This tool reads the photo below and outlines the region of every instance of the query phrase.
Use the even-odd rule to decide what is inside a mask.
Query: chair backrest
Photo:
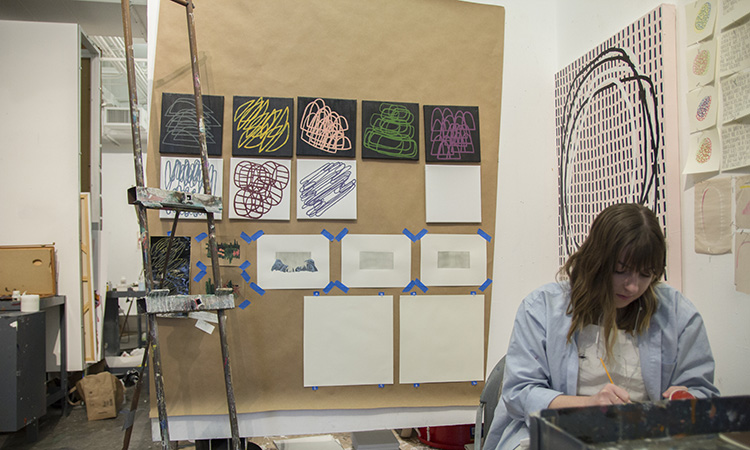
[[[483,441],[482,437],[483,423],[485,431],[488,431],[494,417],[495,410],[500,398],[502,386],[505,364],[505,356],[503,356],[495,366],[487,378],[485,385],[480,396],[480,404],[477,411],[475,430],[474,450],[481,450],[483,447]]]

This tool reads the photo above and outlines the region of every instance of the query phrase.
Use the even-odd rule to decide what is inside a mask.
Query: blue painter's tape
[[[333,282],[329,282],[325,288],[324,287],[323,292],[327,294],[328,293],[332,290],[335,285]]]
[[[427,292],[428,289],[418,278],[414,280],[415,285],[423,292]]]
[[[335,238],[337,241],[341,241],[348,233],[349,232],[347,228],[344,228],[337,234]]]
[[[411,240],[414,242],[421,239],[424,235],[428,233],[427,229],[422,229],[420,232],[415,235],[411,233],[408,229],[405,228],[402,232],[404,234]]]
[[[488,278],[480,287],[479,289],[482,291],[485,291],[489,286],[492,282],[492,280]]]
[[[205,276],[207,272],[203,270],[202,270],[194,277],[194,281],[196,282],[200,282],[201,279]]]
[[[337,280],[336,282],[335,280],[335,285],[341,290],[345,293],[347,293],[349,289],[348,287],[341,282]]]
[[[324,229],[320,233],[330,241],[333,241],[335,238],[333,234]]]
[[[167,233],[167,236],[171,236],[172,234],[171,230],[170,232],[169,230]]]
[[[385,387],[384,384],[379,384],[378,387],[380,388],[384,388]]]
[[[250,237],[251,241],[254,241],[258,239],[263,235],[264,235],[264,231],[260,230],[259,230]]]
[[[483,229],[479,229],[477,230],[477,234],[478,234],[486,240],[486,241],[491,242],[492,237],[487,233],[482,230]]]
[[[318,389],[318,387],[317,386],[313,386],[312,389],[313,391],[317,391]]]
[[[242,263],[239,267],[239,268],[243,270],[243,271],[248,268],[251,264],[250,262],[246,260],[246,261]]]
[[[403,289],[402,293],[403,292],[408,292],[414,287],[415,283],[413,280]]]
[[[241,277],[245,280],[246,283],[249,283],[251,279],[250,275],[245,272],[244,269],[241,273]]]
[[[249,300],[245,299],[243,302],[238,305],[239,308],[243,310],[248,307],[251,303]]]
[[[201,261],[197,261],[196,264],[196,265],[201,271],[205,271],[207,270],[207,266],[203,263]]]
[[[196,236],[195,235],[195,240],[199,242],[208,237],[207,233],[204,232],[200,234]]]
[[[248,244],[252,242],[252,238],[243,231],[240,235],[241,239],[243,239]]]
[[[251,282],[250,285],[251,288],[261,296],[265,294],[265,290],[253,282]]]

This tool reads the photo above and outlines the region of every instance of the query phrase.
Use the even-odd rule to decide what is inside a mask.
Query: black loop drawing
[[[609,47],[574,74],[567,86],[568,90],[559,107],[563,108],[559,125],[559,195],[561,242],[561,260],[576,251],[588,233],[588,225],[604,207],[617,202],[634,202],[647,205],[656,210],[660,202],[660,158],[662,134],[658,95],[653,79],[642,73],[624,48]]]

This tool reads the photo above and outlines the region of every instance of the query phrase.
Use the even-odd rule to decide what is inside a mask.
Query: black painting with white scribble
[[[188,94],[162,93],[161,129],[159,151],[164,154],[200,155],[199,129],[194,96]],[[209,156],[222,156],[224,96],[202,95],[203,117],[207,150]]]

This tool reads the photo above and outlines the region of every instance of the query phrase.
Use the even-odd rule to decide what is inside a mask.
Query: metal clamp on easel
[[[241,448],[229,358],[226,329],[226,309],[234,308],[234,299],[230,292],[218,288],[216,295],[184,296],[170,296],[162,290],[156,289],[152,268],[146,209],[163,209],[176,211],[165,259],[168,260],[179,217],[181,211],[198,211],[206,213],[207,228],[214,280],[217,286],[221,286],[214,218],[214,212],[221,212],[222,205],[221,198],[212,196],[208,171],[208,157],[200,78],[197,60],[197,49],[192,1],[172,0],[186,8],[193,82],[204,194],[191,194],[145,187],[143,169],[133,51],[133,45],[129,6],[129,0],[121,0],[131,116],[131,126],[136,177],[136,187],[129,189],[129,203],[135,205],[139,222],[142,253],[147,293],[148,339],[141,370],[147,370],[149,350],[153,353],[153,367],[162,446],[163,450],[170,449],[169,434],[156,320],[156,314],[169,313],[181,313],[197,310],[216,310],[218,320],[232,441],[232,449],[237,450]],[[135,412],[144,376],[140,376],[131,403],[131,416]],[[128,449],[132,428],[132,421],[128,421],[122,449]]]

